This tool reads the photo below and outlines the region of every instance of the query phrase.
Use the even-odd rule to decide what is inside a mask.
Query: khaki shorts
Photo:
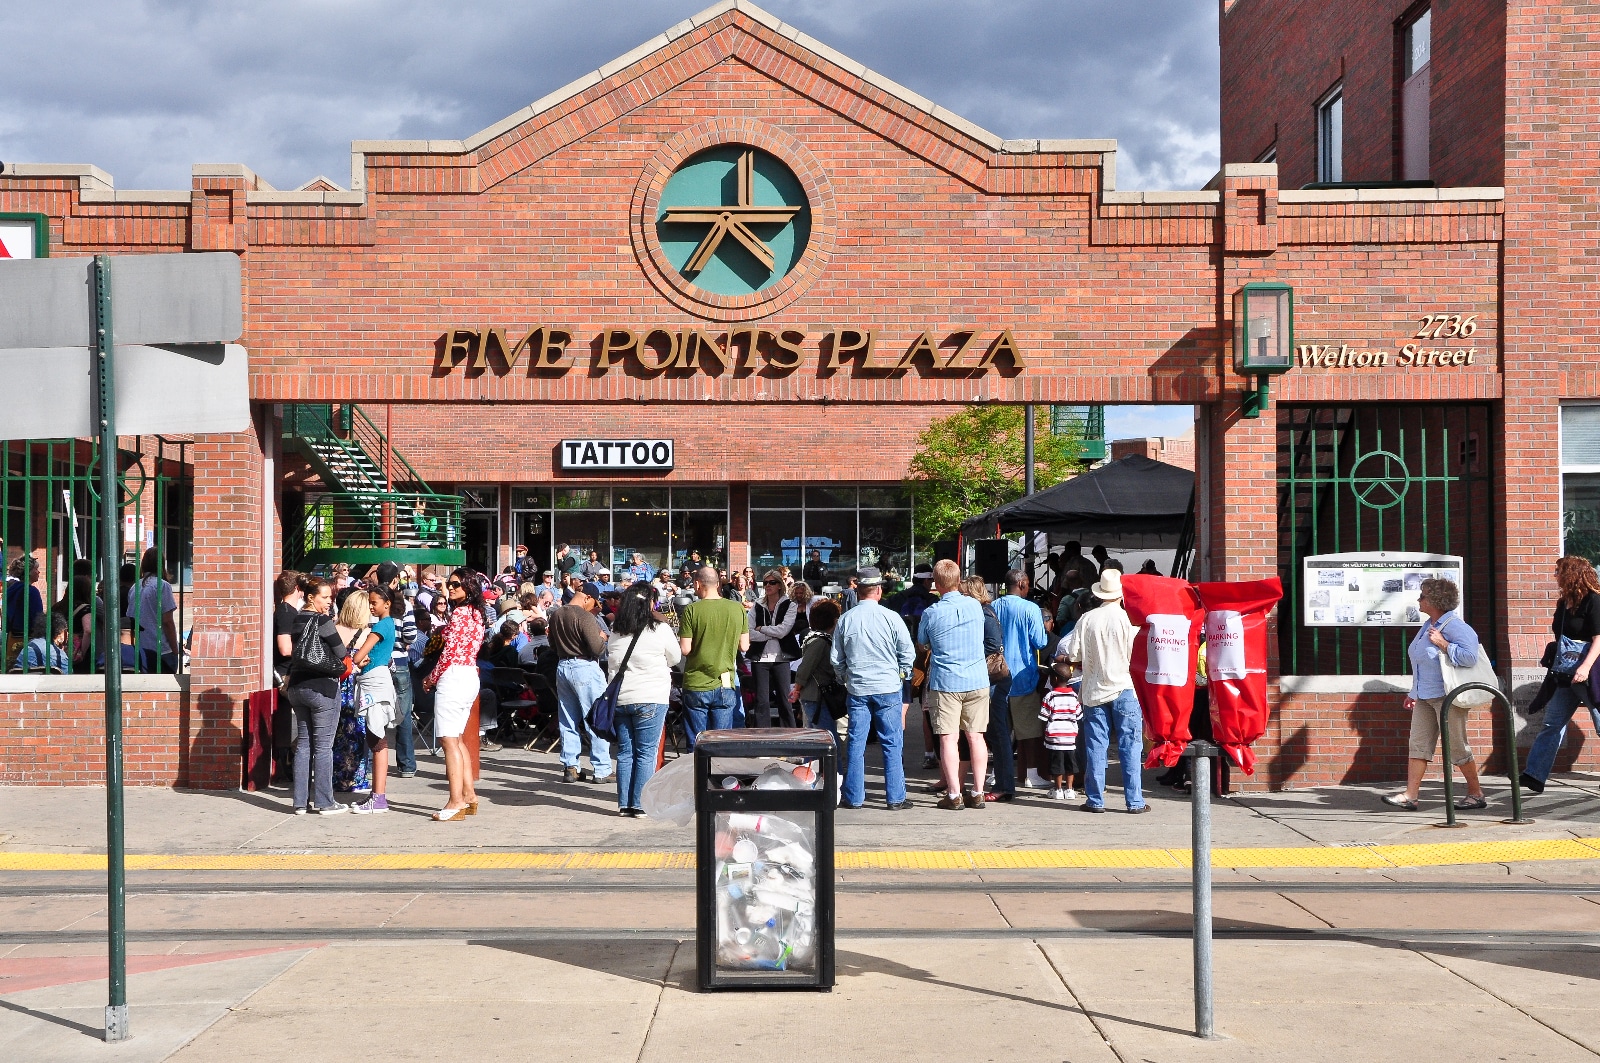
[[[989,705],[989,688],[982,689],[959,692],[935,691],[924,691],[924,697],[933,732],[937,735],[951,734],[960,731],[979,733],[985,731],[988,725]]]
[[[1030,740],[1042,738],[1044,733],[1044,724],[1039,718],[1042,700],[1041,695],[1036,691],[1031,693],[1009,697],[1009,707],[1012,723],[1013,737],[1019,740]]]
[[[1431,761],[1438,744],[1440,711],[1444,698],[1417,699],[1414,705],[1409,738],[1409,757],[1414,760]],[[1474,760],[1474,756],[1467,741],[1465,726],[1468,708],[1458,704],[1452,708],[1449,718],[1449,740],[1452,763],[1458,765]]]

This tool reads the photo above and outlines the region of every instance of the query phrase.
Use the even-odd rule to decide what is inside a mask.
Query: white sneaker
[[[312,809],[317,815],[331,815],[344,813],[348,811],[348,806],[339,802],[335,801],[331,806]]]
[[[1061,789],[1052,789],[1050,792],[1050,799],[1057,801],[1063,801],[1067,800],[1068,791]]]
[[[1037,773],[1035,770],[1030,768],[1027,772],[1022,784],[1024,786],[1031,789],[1052,789],[1051,784]]]
[[[1063,800],[1070,801],[1075,801],[1078,799],[1078,795],[1075,789],[1069,787],[1062,791],[1063,795]]]

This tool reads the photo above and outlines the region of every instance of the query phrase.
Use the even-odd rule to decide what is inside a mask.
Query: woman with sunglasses
[[[445,807],[431,817],[436,821],[455,821],[477,813],[477,800],[473,785],[470,758],[462,739],[473,704],[478,695],[480,682],[477,657],[483,642],[486,620],[481,578],[467,568],[457,568],[446,581],[446,596],[449,602],[449,618],[444,630],[444,645],[434,669],[423,682],[423,688],[434,691],[434,735],[443,744],[450,797]]]

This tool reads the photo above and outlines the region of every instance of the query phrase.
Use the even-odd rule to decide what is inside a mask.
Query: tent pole
[[[1025,495],[1030,496],[1035,493],[1035,406],[1031,403],[1025,404],[1024,435]],[[1031,586],[1034,578],[1034,550],[1035,534],[1032,530],[1025,532],[1025,570]]]

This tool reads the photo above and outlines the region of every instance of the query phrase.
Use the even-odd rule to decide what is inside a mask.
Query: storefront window
[[[784,564],[794,567],[799,564],[802,523],[802,512],[798,510],[752,510],[750,516],[750,565],[760,575],[764,570]]]
[[[612,512],[612,551],[610,563],[614,579],[619,579],[621,572],[631,564],[633,554],[637,553],[653,568],[658,569],[668,564],[669,515],[666,509],[634,509],[621,507],[621,492],[619,492],[619,507]]]
[[[580,560],[596,550],[617,581],[637,551],[652,568],[677,568],[697,550],[702,560],[720,567],[726,564],[728,541],[727,489],[723,487],[670,487],[646,484],[640,485],[558,487],[517,487],[512,489],[513,533],[540,566],[552,564],[555,546],[565,542]]]
[[[697,550],[703,561],[719,568],[725,567],[727,552],[727,509],[702,511],[675,509],[672,514],[672,528],[671,551],[673,568],[679,567]]]
[[[1583,556],[1600,563],[1600,405],[1569,405],[1563,407],[1561,421],[1563,553]]]
[[[821,583],[844,581],[860,567],[867,565],[909,576],[914,558],[914,542],[910,502],[899,487],[831,485],[800,488],[754,487],[750,489],[750,529],[751,563],[757,570],[787,563],[800,576],[815,550],[822,565]]]

